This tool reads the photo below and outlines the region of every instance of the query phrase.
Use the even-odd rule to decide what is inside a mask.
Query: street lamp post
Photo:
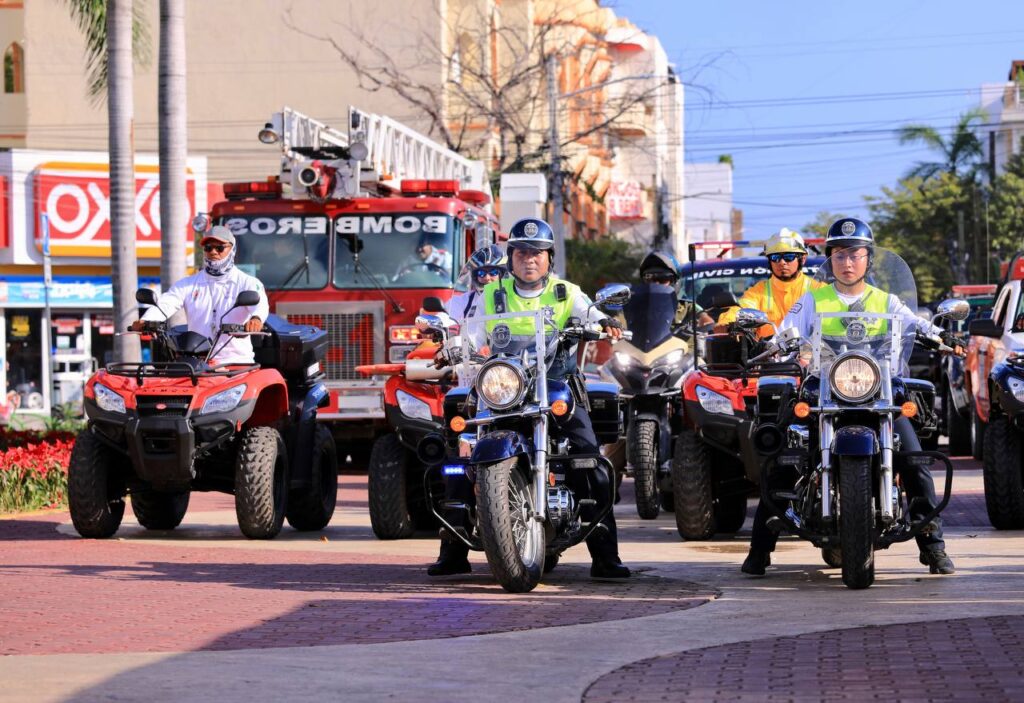
[[[632,80],[645,80],[663,78],[671,81],[671,77],[659,74],[642,74],[619,77],[563,94],[558,94],[556,75],[557,71],[556,56],[552,52],[547,59],[547,83],[549,103],[549,176],[551,192],[551,224],[555,241],[555,273],[560,277],[564,277],[566,264],[565,253],[565,238],[561,159],[558,132],[558,101],[594,90],[601,89],[612,84]]]

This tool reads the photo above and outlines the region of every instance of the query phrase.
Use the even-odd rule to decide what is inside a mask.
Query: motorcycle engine
[[[568,523],[572,518],[575,511],[575,503],[572,492],[568,488],[561,484],[548,488],[548,516],[552,525],[557,529]]]

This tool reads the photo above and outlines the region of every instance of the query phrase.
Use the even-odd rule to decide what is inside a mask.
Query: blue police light
[[[443,465],[443,474],[446,476],[464,475],[465,473],[464,467],[461,465]]]

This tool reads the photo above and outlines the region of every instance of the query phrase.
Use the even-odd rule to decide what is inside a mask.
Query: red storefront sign
[[[46,213],[49,218],[52,256],[110,257],[110,194],[108,165],[100,163],[46,162],[36,167],[32,180],[35,220],[36,246],[41,252],[42,246],[41,214]],[[158,258],[160,254],[160,199],[158,166],[136,166],[135,217],[137,253],[140,258]],[[190,214],[196,211],[195,179],[189,172],[186,183],[186,201],[181,205]],[[181,232],[191,250],[191,230]]]
[[[613,181],[610,186],[606,198],[608,211],[610,219],[642,219],[644,215],[643,190],[640,183],[636,181]]]

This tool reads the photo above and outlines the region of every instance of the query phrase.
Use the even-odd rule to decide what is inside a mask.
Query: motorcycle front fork
[[[881,514],[881,520],[884,525],[890,525],[894,520],[896,499],[893,494],[893,466],[894,444],[893,421],[891,415],[885,414],[880,417],[879,426],[879,443],[881,452],[880,463],[880,477],[877,496]],[[826,519],[831,517],[833,470],[831,451],[834,434],[831,417],[823,413],[819,420],[819,432],[822,464],[821,479],[821,518]]]
[[[548,451],[548,425],[549,419],[546,414],[542,414],[534,420],[533,437],[535,452],[533,472],[534,499],[533,518],[542,524],[546,519],[548,493],[547,489],[549,480]]]

